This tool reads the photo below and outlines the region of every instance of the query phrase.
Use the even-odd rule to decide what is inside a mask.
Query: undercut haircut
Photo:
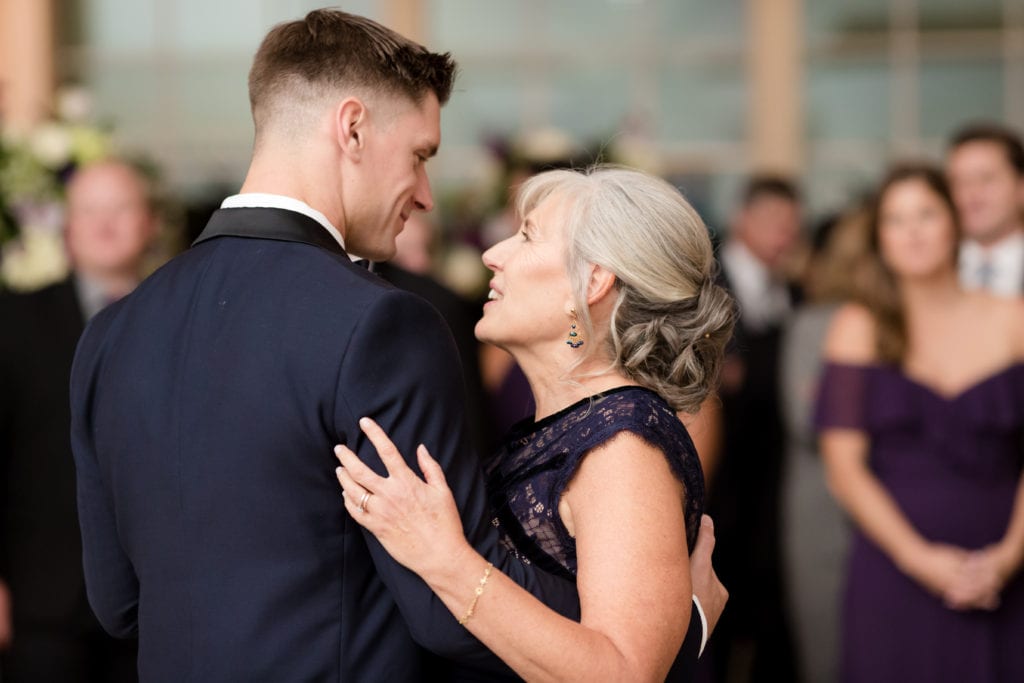
[[[256,53],[248,81],[251,108],[258,142],[262,133],[269,125],[290,122],[277,120],[332,96],[351,94],[362,96],[378,94],[403,97],[418,106],[431,91],[443,106],[450,96],[457,67],[449,53],[438,54],[367,18],[332,9],[318,9],[309,13],[301,20],[278,24],[267,34]]]

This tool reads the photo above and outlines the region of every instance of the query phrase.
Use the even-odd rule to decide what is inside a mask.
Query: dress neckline
[[[907,383],[944,402],[953,403],[1006,375],[1016,370],[1024,367],[1024,360],[1016,360],[987,373],[967,383],[961,388],[954,392],[947,393],[939,390],[929,384],[910,375],[902,367],[892,364],[862,364],[832,361],[828,361],[831,365],[843,367],[856,368],[890,372],[901,378]]]
[[[976,379],[972,380],[956,391],[948,393],[940,390],[902,370],[898,373],[905,378],[908,382],[922,389],[935,397],[947,402],[954,402],[990,383],[1010,373],[1018,368],[1024,368],[1024,360],[1018,360],[981,375]]]
[[[646,387],[638,385],[623,385],[599,392],[583,398],[537,421],[532,417],[527,417],[512,426],[509,433],[516,438],[521,438],[536,430],[541,429],[553,423],[575,411],[584,405],[593,401],[633,390],[638,390],[652,395],[663,401],[660,395],[656,392]]]

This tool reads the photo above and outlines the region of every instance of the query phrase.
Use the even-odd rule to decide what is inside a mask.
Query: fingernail
[[[365,427],[370,425],[373,422],[367,417],[363,417],[359,419],[359,423],[361,427]]]
[[[334,453],[337,455],[341,455],[343,451],[342,450],[342,446],[337,444],[334,448]]]
[[[340,475],[340,472],[341,474],[343,468],[340,466],[338,467],[337,467],[335,471],[336,475]]]

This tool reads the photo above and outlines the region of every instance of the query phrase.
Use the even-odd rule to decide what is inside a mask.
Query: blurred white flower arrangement
[[[24,133],[0,131],[0,281],[10,289],[25,290],[38,288],[66,276],[68,265],[63,236],[63,200],[65,183],[75,168],[101,159],[113,152],[110,132],[90,122],[91,99],[87,91],[71,86],[57,92],[55,117]]]

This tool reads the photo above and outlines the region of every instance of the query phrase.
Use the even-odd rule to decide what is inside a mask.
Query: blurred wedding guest
[[[800,294],[783,276],[784,265],[796,247],[800,233],[801,205],[796,186],[786,178],[760,175],[749,180],[720,256],[722,281],[738,300],[740,314],[721,382],[723,441],[717,471],[711,473],[709,512],[716,522],[716,568],[730,592],[730,605],[722,619],[712,655],[715,681],[793,680],[792,642],[784,614],[779,559],[778,502],[783,437],[778,401],[778,362],[781,331]]]
[[[1001,296],[1015,296],[1024,293],[1024,147],[1020,138],[1014,131],[996,124],[979,124],[962,129],[953,136],[947,156],[947,174],[963,231],[963,240],[960,250],[959,269],[961,281],[968,289],[984,289]]]
[[[826,361],[816,416],[830,489],[855,524],[843,604],[841,679],[850,682],[1024,681],[1024,583],[1018,575],[1024,548],[1024,301],[961,288],[956,269],[959,229],[953,202],[941,170],[928,166],[902,166],[891,171],[880,187],[871,220],[870,243],[874,268],[861,304],[846,305],[836,313],[825,340]]]
[[[801,678],[809,683],[826,683],[838,680],[840,594],[849,542],[848,520],[827,489],[823,465],[818,451],[812,416],[822,364],[822,348],[826,331],[840,305],[854,296],[858,272],[867,250],[867,207],[859,206],[825,220],[814,233],[813,249],[803,285],[807,302],[796,311],[783,333],[780,363],[780,397],[786,437],[781,490],[781,519],[783,563],[788,612],[792,622],[796,657]]]
[[[135,643],[107,637],[86,602],[75,491],[75,470],[70,449],[69,375],[76,344],[87,320],[107,304],[129,293],[140,280],[143,256],[158,231],[146,180],[130,166],[119,161],[106,161],[80,169],[68,183],[66,238],[73,271],[66,280],[36,292],[0,297],[0,387],[0,575],[0,593],[9,594],[11,608],[7,623],[0,623],[0,635],[10,628],[10,638],[2,658],[3,683],[90,682],[114,683],[136,680]]]

